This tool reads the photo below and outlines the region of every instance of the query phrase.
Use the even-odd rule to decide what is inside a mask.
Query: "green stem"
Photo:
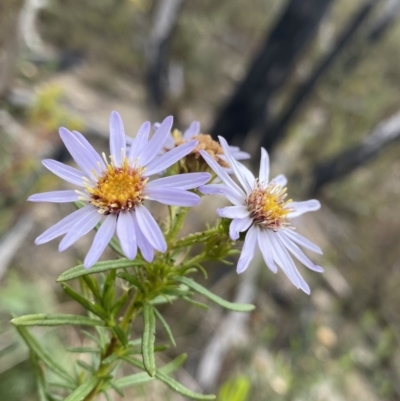
[[[212,237],[218,234],[219,230],[218,226],[213,228],[205,231],[192,234],[189,235],[185,237],[179,239],[170,247],[173,249],[195,245],[195,244],[205,242],[209,240]]]
[[[171,221],[169,229],[169,232],[167,233],[166,238],[168,245],[172,245],[171,244],[181,229],[183,225],[185,219],[190,208],[186,207],[180,207],[176,209],[172,206],[170,210],[171,212]],[[174,213],[175,209],[177,211]],[[175,214],[175,216],[172,215]]]

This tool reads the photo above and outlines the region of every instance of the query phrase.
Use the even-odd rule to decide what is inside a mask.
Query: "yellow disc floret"
[[[99,177],[95,186],[93,187],[85,183],[86,190],[90,193],[90,198],[89,203],[98,208],[100,213],[108,214],[113,213],[117,213],[122,210],[130,210],[143,201],[144,199],[142,192],[147,180],[143,175],[143,168],[137,168],[130,166],[126,158],[121,167],[117,167],[112,163],[107,163],[107,170]]]
[[[255,224],[277,231],[290,225],[287,215],[293,210],[287,207],[292,201],[291,199],[285,201],[287,188],[285,186],[284,188],[271,182],[266,188],[261,187],[259,183],[257,183],[255,188],[249,196],[247,197],[246,202],[250,215]]]

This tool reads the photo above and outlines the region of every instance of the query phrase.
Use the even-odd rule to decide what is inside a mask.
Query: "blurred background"
[[[34,238],[72,210],[72,205],[28,204],[25,199],[32,193],[63,188],[64,182],[46,172],[39,161],[45,157],[71,163],[56,131],[60,125],[83,132],[99,151],[107,151],[109,113],[116,109],[123,116],[126,132],[133,137],[144,120],[158,121],[173,113],[176,128],[185,129],[192,120],[200,120],[203,132],[221,136],[254,155],[248,165],[257,172],[260,145],[271,153],[273,172],[289,176],[289,196],[297,201],[315,197],[323,203],[322,210],[296,222],[300,231],[324,249],[324,257],[313,258],[326,269],[321,275],[299,268],[312,289],[311,297],[295,289],[281,273],[273,275],[258,258],[250,270],[238,277],[233,266],[208,266],[207,287],[230,300],[254,302],[258,308],[248,316],[227,313],[214,307],[205,311],[177,303],[162,310],[173,329],[178,346],[159,357],[165,363],[183,351],[190,356],[177,378],[194,390],[215,392],[219,401],[342,401],[346,400],[381,401],[400,400],[400,199],[400,0],[191,0],[0,0],[0,398],[9,401],[38,400],[27,349],[9,323],[11,315],[44,312],[80,313],[80,309],[66,297],[54,280],[64,270],[81,261],[92,239],[86,238],[61,255],[56,241],[35,248]],[[61,330],[32,330],[51,353],[70,366],[73,357],[83,359],[87,356],[67,354],[64,347],[80,345],[84,341],[74,327]],[[156,382],[126,391],[126,399],[178,401],[184,399]],[[201,204],[190,217],[191,229],[204,227],[203,214],[212,223],[215,209]],[[112,400],[121,400],[119,394],[112,394]]]

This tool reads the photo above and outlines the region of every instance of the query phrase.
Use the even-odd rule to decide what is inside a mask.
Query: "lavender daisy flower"
[[[198,189],[205,194],[223,194],[234,205],[218,209],[219,216],[232,219],[229,231],[231,240],[237,240],[242,232],[247,231],[242,251],[237,266],[237,272],[241,273],[246,270],[254,256],[258,244],[266,264],[271,271],[276,273],[278,265],[293,284],[308,294],[310,293],[310,288],[298,271],[290,254],[311,270],[322,272],[322,268],[316,265],[304,254],[299,245],[314,252],[322,254],[321,249],[303,236],[295,232],[290,220],[307,212],[318,210],[321,206],[318,200],[310,200],[302,202],[295,202],[286,199],[286,179],[282,174],[269,182],[269,158],[266,150],[262,149],[261,165],[258,179],[244,166],[235,160],[224,138],[219,137],[226,159],[232,168],[240,184],[236,184],[221,166],[205,152],[201,151],[202,156],[221,180],[223,184],[211,184],[202,186]]]
[[[29,197],[28,201],[62,203],[78,201],[85,201],[87,205],[69,215],[47,230],[35,240],[35,244],[42,244],[65,234],[59,246],[59,250],[63,251],[73,244],[103,220],[84,261],[84,267],[89,268],[97,261],[115,233],[119,240],[123,251],[128,259],[134,259],[139,248],[145,260],[152,262],[155,250],[165,252],[167,248],[166,242],[160,228],[143,203],[145,199],[154,200],[168,205],[183,206],[193,206],[200,202],[200,196],[186,190],[195,188],[209,181],[210,173],[192,173],[166,177],[149,181],[149,177],[167,168],[192,151],[197,144],[195,140],[189,141],[159,157],[158,155],[170,131],[174,119],[170,116],[164,120],[149,141],[148,137],[150,130],[150,122],[145,122],[140,128],[133,144],[127,152],[124,128],[120,115],[113,111],[110,118],[110,162],[105,156],[101,157],[80,133],[60,128],[61,138],[80,170],[74,168],[54,160],[43,160],[44,167],[65,180],[82,188],[78,191],[74,190],[58,191],[36,194]]]

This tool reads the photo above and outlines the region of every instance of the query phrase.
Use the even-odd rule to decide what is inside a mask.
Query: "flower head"
[[[320,209],[320,204],[316,199],[297,203],[287,198],[286,179],[282,174],[269,182],[269,160],[267,152],[263,148],[258,179],[244,166],[235,160],[225,138],[219,137],[226,158],[241,185],[236,184],[221,166],[203,150],[199,152],[223,183],[204,185],[198,189],[205,194],[223,194],[230,200],[233,205],[218,209],[218,214],[222,217],[232,219],[229,229],[229,233],[232,240],[237,240],[242,232],[246,232],[243,248],[237,266],[237,272],[241,273],[246,270],[254,256],[255,251],[258,244],[265,262],[271,271],[276,273],[278,265],[294,285],[309,294],[310,288],[298,271],[290,254],[311,270],[322,272],[322,268],[316,265],[304,254],[299,245],[317,253],[322,253],[319,247],[301,235],[295,232],[290,220],[309,211],[314,211]]]
[[[170,131],[173,121],[172,117],[167,117],[161,124],[153,136],[149,140],[150,123],[146,122],[142,125],[128,152],[123,124],[119,113],[113,112],[110,118],[110,156],[108,160],[104,154],[101,158],[83,135],[75,131],[71,132],[64,128],[60,128],[60,137],[78,166],[79,170],[54,160],[43,160],[44,167],[65,180],[82,188],[78,191],[74,190],[58,191],[31,195],[28,200],[36,202],[53,202],[60,203],[82,201],[88,204],[66,217],[46,231],[36,239],[35,244],[41,244],[65,234],[59,246],[60,251],[64,251],[103,220],[84,262],[86,269],[97,261],[115,233],[119,239],[123,252],[127,258],[132,259],[136,257],[138,246],[147,262],[153,260],[155,250],[165,253],[167,246],[164,237],[158,225],[143,203],[147,199],[170,205],[181,206],[192,206],[200,202],[199,196],[186,190],[195,188],[208,182],[211,176],[207,173],[192,173],[166,177],[149,181],[149,177],[167,168],[192,151],[197,144],[195,140],[189,141],[162,155],[158,156]]]
[[[185,166],[188,171],[202,171],[210,169],[202,157],[200,151],[205,151],[222,167],[229,169],[229,164],[226,160],[222,150],[221,145],[208,134],[201,133],[200,128],[200,123],[197,121],[193,121],[187,130],[182,134],[179,130],[175,129],[169,134],[164,145],[164,150],[170,150],[190,140],[198,140],[198,145],[185,157]],[[247,159],[251,156],[247,153],[242,151],[237,147],[230,146],[229,148],[233,157],[237,160]]]

